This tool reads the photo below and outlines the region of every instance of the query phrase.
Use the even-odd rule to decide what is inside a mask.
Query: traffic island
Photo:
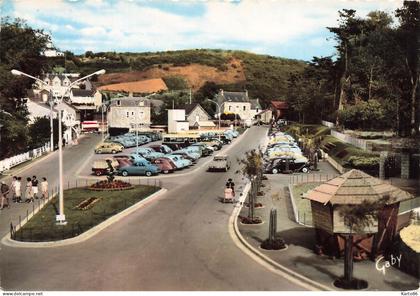
[[[140,202],[159,190],[161,188],[154,186],[141,185],[137,186],[133,186],[130,190],[118,191],[113,190],[109,191],[95,191],[88,187],[65,190],[64,193],[65,199],[64,210],[68,224],[64,225],[57,225],[55,219],[59,206],[59,202],[57,197],[55,197],[26,223],[11,234],[11,239],[16,241],[25,242],[54,242],[73,238],[81,235],[96,226],[117,215]]]

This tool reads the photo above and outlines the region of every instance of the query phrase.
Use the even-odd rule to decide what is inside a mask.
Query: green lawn
[[[39,212],[33,217],[19,230],[15,233],[15,239],[21,241],[54,241],[74,237],[82,233],[135,204],[160,189],[158,187],[143,185],[139,185],[130,190],[118,191],[93,191],[83,188],[77,188],[64,191],[64,212],[68,223],[64,226],[59,226],[55,224],[55,216],[58,210],[58,198],[54,198]],[[90,209],[84,210],[76,209],[76,206],[89,198],[101,198]]]
[[[307,192],[308,190],[312,189],[321,184],[321,182],[309,182],[307,183],[303,183],[295,185],[294,184],[292,188],[294,201],[297,208],[298,214],[298,218],[299,222],[309,226],[312,225],[312,215],[310,201],[306,199],[302,198],[302,194]]]

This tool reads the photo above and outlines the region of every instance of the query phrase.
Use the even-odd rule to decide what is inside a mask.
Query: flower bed
[[[100,191],[112,191],[127,190],[135,188],[130,184],[131,183],[120,181],[122,180],[115,180],[111,182],[109,182],[105,180],[94,183],[89,187],[88,188],[89,190]]]
[[[246,224],[252,224],[250,225],[260,224],[262,223],[262,219],[259,217],[255,217],[252,219],[248,217],[239,216],[239,218],[241,221],[241,223]]]

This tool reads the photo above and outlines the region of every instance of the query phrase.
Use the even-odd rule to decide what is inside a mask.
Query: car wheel
[[[152,172],[148,171],[144,174],[148,177],[152,176]]]
[[[112,150],[112,152],[111,150],[112,154],[116,154],[116,150]]]
[[[96,176],[100,176],[103,174],[99,171],[96,171],[95,174]]]
[[[128,177],[128,172],[124,170],[123,172],[122,170],[122,176],[126,177],[127,175]]]
[[[95,153],[100,154],[101,152],[101,150],[96,150]]]
[[[308,173],[309,171],[310,170],[306,167],[302,168],[302,170],[303,173]]]
[[[164,174],[168,174],[170,172],[168,170],[164,170],[163,172]]]
[[[272,173],[274,174],[278,174],[279,173],[278,169],[274,168],[273,170],[272,168]]]

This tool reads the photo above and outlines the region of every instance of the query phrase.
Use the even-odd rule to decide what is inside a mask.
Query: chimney
[[[248,98],[248,91],[249,90],[245,89],[245,93],[247,100]]]
[[[223,89],[220,89],[220,92],[221,96],[225,96],[224,95]]]
[[[128,97],[132,98],[133,96],[133,92],[129,92]]]

